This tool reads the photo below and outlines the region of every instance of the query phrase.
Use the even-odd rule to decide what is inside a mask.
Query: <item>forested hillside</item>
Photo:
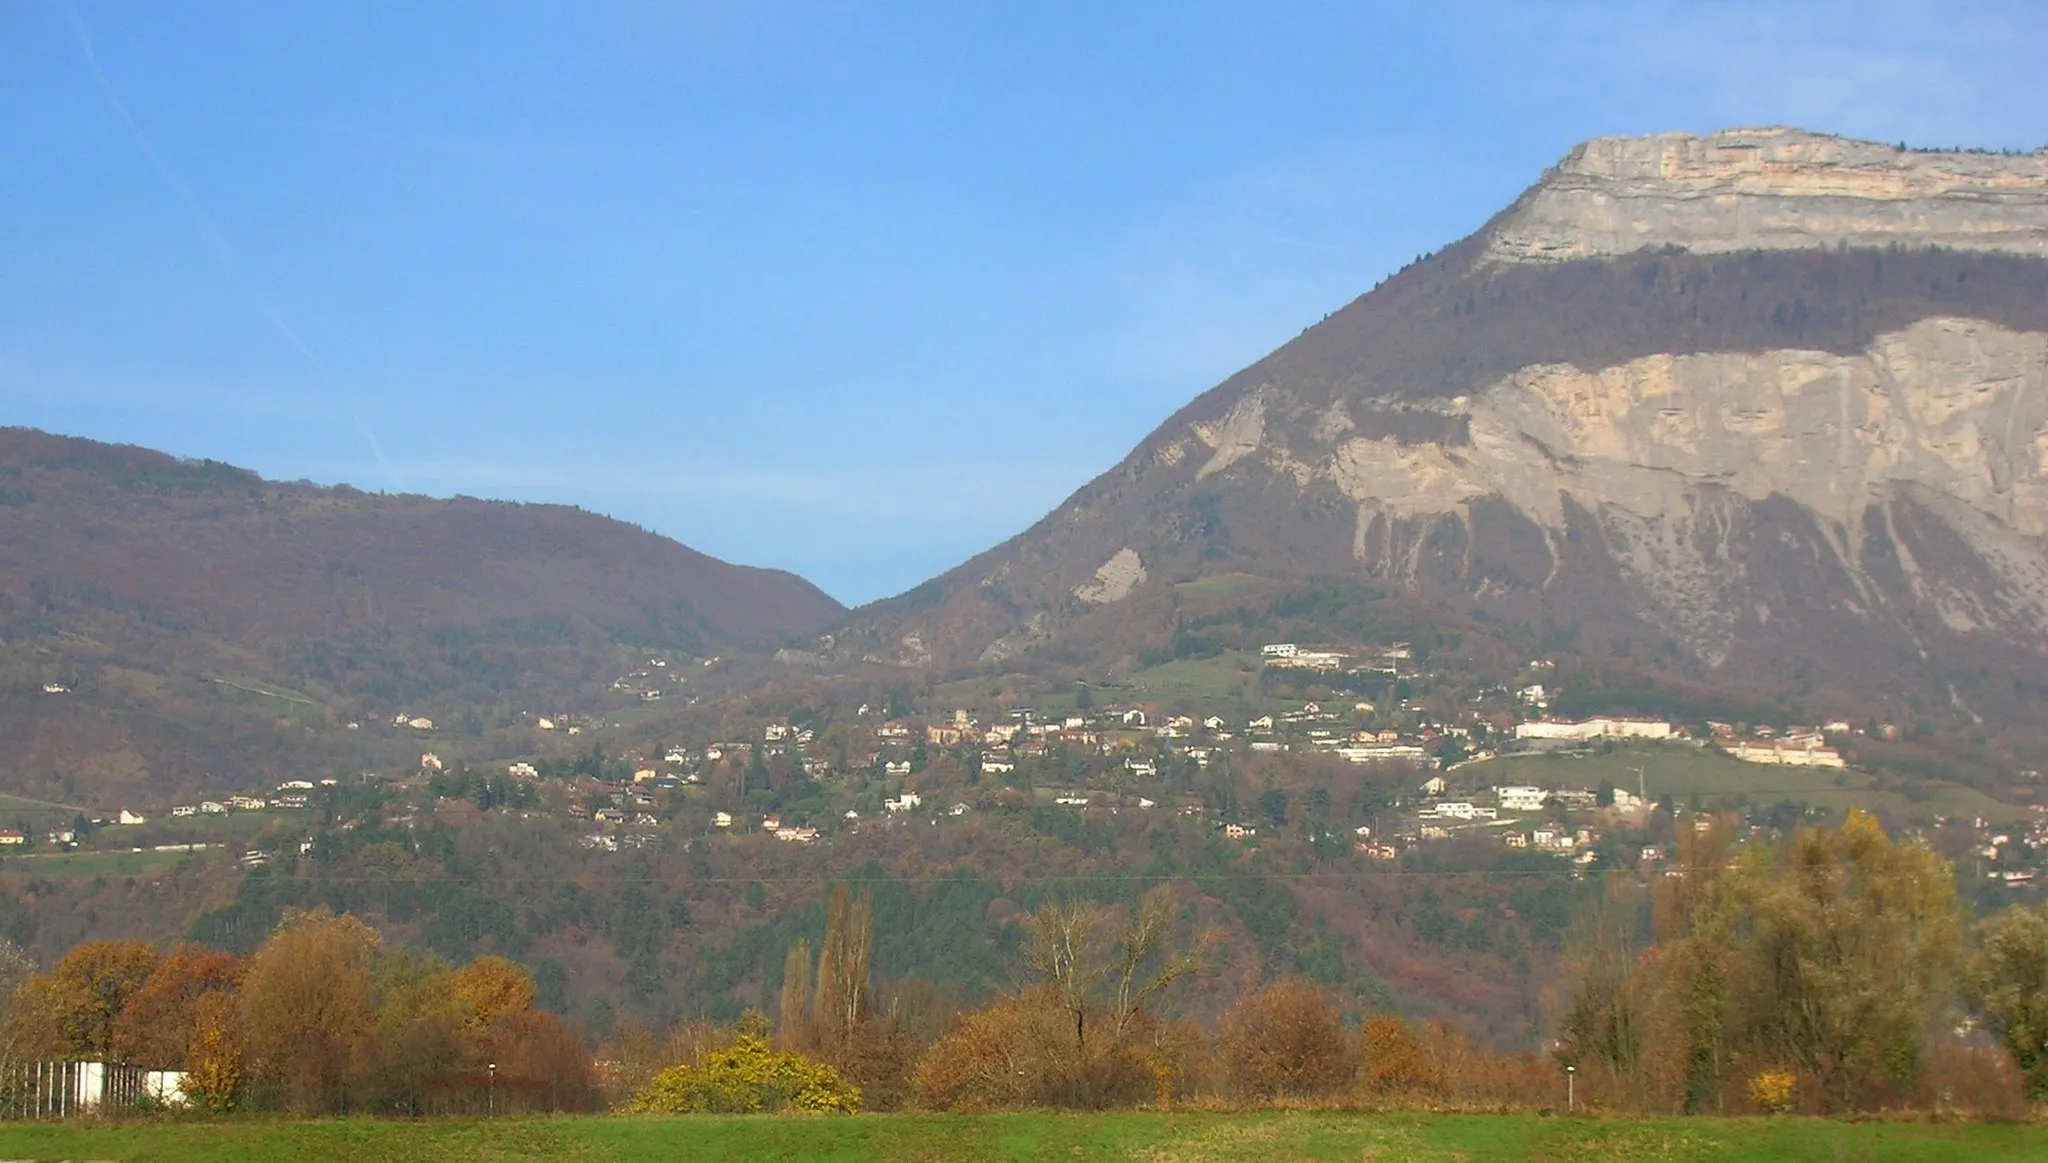
[[[109,810],[124,798],[162,798],[181,790],[221,790],[260,773],[380,765],[406,749],[367,741],[346,725],[406,713],[473,739],[524,714],[590,707],[613,680],[658,651],[689,657],[814,631],[839,613],[838,604],[799,577],[727,564],[620,522],[565,507],[380,495],[271,481],[221,463],[183,461],[155,452],[11,429],[0,432],[0,730],[13,744],[0,762],[0,790]]]

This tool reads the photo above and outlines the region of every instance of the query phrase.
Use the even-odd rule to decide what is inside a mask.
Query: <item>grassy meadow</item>
[[[1696,794],[1709,809],[1743,798],[1760,806],[1787,800],[1841,812],[1852,806],[1888,809],[1910,819],[1936,814],[1966,818],[1976,815],[2000,819],[2014,814],[2014,809],[1960,784],[1929,782],[1925,799],[1917,802],[1898,792],[1877,788],[1869,774],[1853,770],[1764,765],[1744,762],[1704,749],[1670,745],[1617,746],[1610,752],[1513,754],[1460,769],[1473,780],[1496,785],[1525,784],[1548,787],[1596,787],[1602,780],[1634,792],[1640,767],[1649,796],[1670,794],[1682,801]]]
[[[1968,1159],[1982,1163],[2048,1159],[2048,1128],[2028,1125],[1837,1122],[1807,1119],[1625,1119],[1488,1115],[1128,1112],[1105,1114],[884,1115],[849,1117],[574,1117],[405,1121],[252,1119],[210,1122],[19,1124],[0,1126],[0,1158],[183,1161],[352,1160],[838,1160],[1130,1160],[1169,1163],[1239,1160],[1529,1161],[1547,1163],[1644,1163],[1722,1160],[1919,1163]]]

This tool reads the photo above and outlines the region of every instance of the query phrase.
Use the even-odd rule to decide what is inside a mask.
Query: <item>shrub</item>
[[[1240,1094],[1264,1098],[1279,1095],[1308,1096],[1341,1089],[1350,1079],[1353,1066],[1351,1051],[1336,1003],[1325,990],[1299,981],[1276,984],[1241,1001],[1226,1018],[1220,1037],[1222,1056],[1230,1082]]]
[[[1760,1071],[1749,1080],[1747,1088],[1750,1100],[1759,1111],[1772,1114],[1787,1113],[1793,1108],[1797,1086],[1797,1076],[1791,1071],[1778,1066]]]
[[[1361,1083],[1366,1090],[1381,1097],[1409,1094],[1436,1088],[1440,1081],[1439,1074],[1426,1048],[1415,1034],[1398,1016],[1378,1013],[1365,1021],[1360,1033]]]
[[[635,1095],[630,1111],[651,1114],[780,1112],[851,1113],[861,1110],[861,1094],[833,1068],[792,1053],[776,1053],[763,1038],[750,1034],[741,1036],[731,1047],[708,1054],[701,1066],[675,1066],[657,1074]]]

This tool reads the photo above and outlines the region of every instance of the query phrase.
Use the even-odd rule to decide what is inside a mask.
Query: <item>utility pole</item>
[[[1576,1070],[1575,1066],[1567,1064],[1565,1070],[1567,1075],[1568,1093],[1568,1113],[1575,1112],[1575,1076]]]

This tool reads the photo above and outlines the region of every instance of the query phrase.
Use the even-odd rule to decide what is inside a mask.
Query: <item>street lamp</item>
[[[489,1088],[487,1092],[487,1115],[495,1115],[495,1079],[497,1064],[493,1061],[488,1064],[487,1068],[489,1076]]]
[[[1566,1064],[1565,1069],[1567,1075],[1568,1093],[1568,1113],[1575,1111],[1575,1076],[1576,1070],[1575,1065]]]

